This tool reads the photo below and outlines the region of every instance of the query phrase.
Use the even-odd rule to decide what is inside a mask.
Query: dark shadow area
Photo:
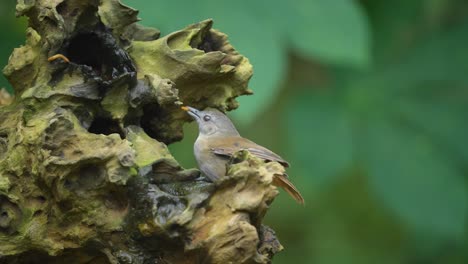
[[[136,70],[134,65],[126,51],[121,48],[109,29],[101,24],[97,24],[91,29],[85,29],[70,38],[64,48],[61,52],[74,64],[78,65],[88,77],[97,81],[105,85],[110,85],[116,81],[122,79],[128,80],[129,82],[136,83]]]
[[[46,263],[51,264],[74,263],[101,264],[108,264],[110,263],[108,259],[105,254],[94,249],[80,249],[66,250],[61,254],[57,256],[49,256],[46,252],[34,250],[25,252],[16,256],[10,256],[0,257],[0,264],[44,264]]]
[[[125,137],[125,133],[124,132],[118,123],[118,122],[110,118],[98,117],[93,120],[88,130],[90,133],[99,134],[109,135],[115,133],[119,134],[122,139],[126,138]]]
[[[106,68],[110,66],[110,62],[105,49],[102,42],[99,38],[97,34],[92,32],[78,35],[71,40],[69,45],[67,49],[68,58],[73,62],[77,64],[86,65],[92,67],[99,75],[104,72]]]

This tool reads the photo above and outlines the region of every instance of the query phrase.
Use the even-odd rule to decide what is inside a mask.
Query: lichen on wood
[[[278,163],[266,163],[244,152],[233,158],[226,177],[217,184],[210,183],[197,169],[183,169],[168,150],[167,145],[183,138],[182,124],[191,120],[180,108],[181,103],[199,108],[212,107],[227,111],[237,108],[236,97],[251,93],[247,85],[252,73],[251,64],[228,43],[226,35],[213,29],[211,20],[202,21],[161,38],[158,29],[147,28],[138,24],[137,11],[114,0],[18,0],[17,15],[29,17],[25,45],[14,50],[3,72],[15,90],[15,99],[10,103],[3,99],[0,108],[0,263],[269,263],[273,255],[282,249],[272,230],[262,224],[262,219],[278,191],[271,184],[273,175],[284,171]],[[59,56],[49,61],[48,57],[61,53],[69,62]]]
[[[2,106],[9,105],[13,100],[13,96],[10,95],[6,89],[2,88],[0,90],[0,106]]]

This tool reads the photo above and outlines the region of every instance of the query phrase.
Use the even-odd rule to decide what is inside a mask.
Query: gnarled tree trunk
[[[0,263],[268,263],[273,255],[282,248],[271,229],[260,224],[277,191],[271,184],[273,174],[282,172],[283,168],[278,163],[265,163],[245,153],[239,153],[228,169],[228,176],[218,184],[209,183],[196,169],[183,169],[167,150],[167,145],[182,138],[182,125],[191,119],[179,108],[182,103],[199,108],[210,107],[226,110],[237,108],[236,97],[248,93],[247,84],[253,70],[247,59],[235,51],[224,34],[211,28],[213,21],[207,20],[160,38],[158,30],[137,25],[137,11],[123,5],[117,0],[18,0],[17,15],[29,16],[26,44],[14,51],[4,72],[15,91],[15,101],[0,108]],[[66,55],[47,61],[54,54]]]

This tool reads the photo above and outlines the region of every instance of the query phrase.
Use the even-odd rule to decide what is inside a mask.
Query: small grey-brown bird
[[[194,118],[198,124],[199,130],[199,134],[194,146],[194,154],[200,169],[204,174],[214,182],[220,178],[226,175],[226,169],[229,158],[236,152],[242,150],[247,150],[253,155],[267,161],[275,161],[288,168],[290,164],[278,155],[268,149],[240,136],[237,130],[229,118],[217,109],[207,109],[203,111],[198,110],[192,107],[184,106],[181,108]],[[299,203],[304,205],[304,200],[302,196],[295,186],[289,181],[286,174],[282,175],[275,175],[273,182],[274,185],[281,187]]]

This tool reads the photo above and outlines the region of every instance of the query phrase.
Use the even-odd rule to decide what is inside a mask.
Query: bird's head
[[[202,111],[188,106],[180,107],[195,119],[198,125],[199,129],[199,136],[238,136],[239,134],[237,130],[229,118],[225,114],[218,110],[212,108],[208,108]]]

